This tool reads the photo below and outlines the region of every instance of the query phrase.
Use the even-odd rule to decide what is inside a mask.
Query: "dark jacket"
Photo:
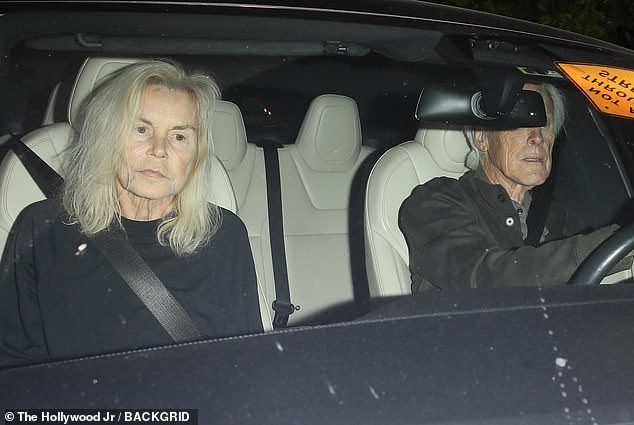
[[[579,235],[584,226],[575,214],[552,203],[547,216],[545,237],[542,244],[537,247],[526,245],[523,240],[518,212],[503,187],[491,184],[477,177],[477,172],[469,172],[458,180],[443,177],[434,179],[416,187],[400,208],[399,223],[408,245],[410,266],[412,278],[412,292],[419,292],[430,289],[507,286],[549,285],[566,283],[585,258],[617,229],[617,225],[605,227],[584,235]]]

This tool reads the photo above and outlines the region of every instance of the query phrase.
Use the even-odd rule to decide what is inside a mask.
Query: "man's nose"
[[[529,135],[528,139],[529,143],[535,145],[539,145],[543,144],[544,140],[543,135],[543,131],[541,127],[534,127],[528,129],[529,133]]]
[[[150,145],[148,151],[148,155],[154,156],[158,158],[163,158],[167,157],[166,145],[167,141],[166,140],[166,136],[159,134],[155,134],[150,141]]]

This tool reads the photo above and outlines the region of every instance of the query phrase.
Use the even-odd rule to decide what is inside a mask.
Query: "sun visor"
[[[548,122],[542,97],[537,91],[519,90],[512,94],[515,105],[507,112],[485,112],[484,105],[484,98],[481,90],[465,87],[438,84],[425,87],[420,95],[415,116],[418,120],[439,123],[458,125],[497,128],[542,127]]]
[[[572,81],[597,109],[603,113],[633,119],[634,115],[634,71],[629,69],[592,64],[572,63],[560,63],[556,64],[567,78]]]

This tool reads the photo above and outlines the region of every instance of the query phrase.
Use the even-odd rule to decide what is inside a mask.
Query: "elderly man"
[[[467,166],[472,170],[459,179],[437,178],[415,188],[400,210],[399,223],[408,244],[413,293],[431,289],[564,284],[587,256],[617,229],[616,225],[605,227],[583,235],[584,225],[576,215],[552,202],[539,241],[533,247],[526,242],[528,232],[527,217],[531,209],[531,189],[544,183],[549,176],[552,164],[552,151],[556,136],[564,122],[564,103],[562,94],[551,84],[526,84],[523,89],[537,91],[542,94],[548,118],[547,126],[539,128],[523,128],[495,131],[478,129],[469,131],[468,136],[472,150],[467,157]]]

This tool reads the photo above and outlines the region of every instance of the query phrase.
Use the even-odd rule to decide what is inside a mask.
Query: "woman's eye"
[[[180,143],[184,143],[188,141],[188,139],[186,135],[180,133],[176,133],[172,135],[172,139],[176,142]]]
[[[146,127],[140,126],[142,127],[136,127],[136,132],[141,135],[144,135],[150,132],[148,130]]]

